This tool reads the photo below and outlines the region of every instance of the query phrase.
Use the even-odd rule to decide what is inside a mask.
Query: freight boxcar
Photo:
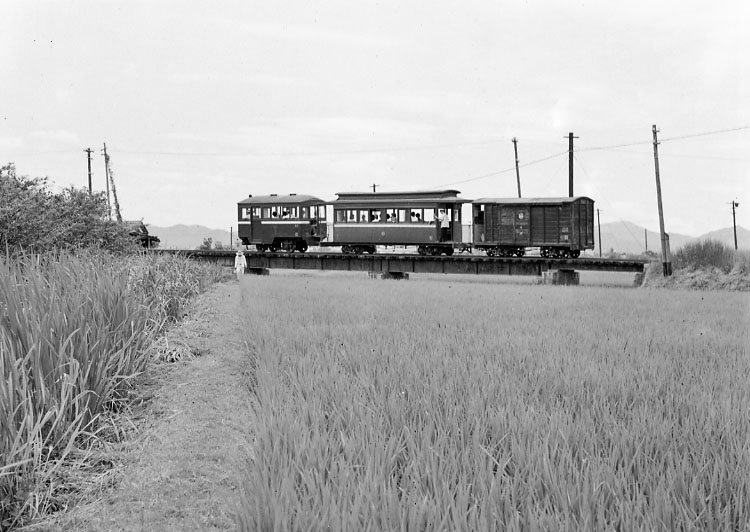
[[[332,233],[322,245],[341,246],[343,253],[375,253],[377,245],[394,245],[415,246],[420,255],[452,255],[455,248],[461,248],[461,206],[469,201],[458,197],[459,191],[453,189],[433,191],[352,193],[337,193],[338,199],[332,202],[334,220],[332,226]]]
[[[528,247],[539,247],[541,256],[554,258],[579,257],[582,250],[594,249],[594,201],[589,197],[575,197],[549,198],[489,198],[479,199],[472,202],[474,247],[483,250],[490,256],[524,256]]]
[[[259,251],[294,251],[305,252],[309,246],[319,245],[321,240],[326,234],[326,210],[324,201],[314,196],[291,194],[284,196],[273,194],[267,196],[250,196],[238,202],[238,236],[244,245],[255,245]]]

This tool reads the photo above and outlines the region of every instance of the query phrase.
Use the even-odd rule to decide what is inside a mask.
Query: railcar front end
[[[284,196],[273,194],[267,196],[250,196],[238,202],[238,236],[244,246],[254,245],[258,251],[292,251],[305,252],[309,246],[318,246],[326,234],[326,210],[324,201],[314,196],[291,194]]]

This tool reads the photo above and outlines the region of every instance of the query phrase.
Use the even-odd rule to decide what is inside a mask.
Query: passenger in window
[[[287,219],[289,218],[290,214],[288,210],[284,210],[282,213],[282,218]]]
[[[420,213],[416,213],[415,217],[415,221],[418,223],[421,223],[422,221]]]
[[[278,215],[276,211],[273,211],[272,214],[272,218],[277,218],[278,216]]]

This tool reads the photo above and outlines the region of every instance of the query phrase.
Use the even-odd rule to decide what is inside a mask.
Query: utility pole
[[[110,182],[109,173],[109,158],[106,147],[106,143],[103,143],[103,148],[102,153],[105,159],[105,171],[106,189],[107,195],[108,215],[108,219],[112,220],[111,219],[111,212],[110,195],[109,180]]]
[[[574,143],[573,139],[580,138],[570,132],[567,138],[569,139],[569,198],[574,196],[573,178],[574,172],[573,158],[574,148]]]
[[[734,245],[736,251],[738,248],[737,236],[736,225],[735,210],[739,205],[740,204],[736,201],[732,201],[732,211],[733,219],[734,241]]]
[[[376,191],[376,187],[379,185],[375,184],[371,184],[373,193],[377,192]]]
[[[665,231],[664,224],[660,178],[658,156],[658,149],[657,128],[655,124],[652,127],[654,152],[655,170],[658,209],[659,215],[662,254],[663,274],[666,277],[672,275],[672,270],[669,249],[668,237]]]
[[[88,185],[89,195],[93,194],[92,193],[92,181],[91,158],[91,154],[93,150],[89,148],[82,150],[87,153],[88,163]]]
[[[645,252],[648,253],[648,240],[647,229],[644,228],[645,247]]]
[[[597,207],[597,222],[598,228],[599,256],[601,259],[602,255],[601,234],[600,215],[600,211]]]
[[[519,169],[519,161],[517,147],[517,138],[514,137],[512,140],[514,146],[515,162],[515,166],[517,181],[518,197],[520,198],[522,197],[521,190],[520,178]]]

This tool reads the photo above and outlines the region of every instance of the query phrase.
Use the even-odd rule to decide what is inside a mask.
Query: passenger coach
[[[268,196],[250,196],[238,202],[238,236],[244,245],[255,245],[259,251],[294,251],[305,252],[310,245],[317,246],[326,234],[326,215],[325,202],[315,196],[291,194],[284,196],[273,194]]]
[[[338,199],[332,203],[333,213],[332,235],[321,245],[332,246],[341,246],[343,253],[375,253],[377,245],[395,245],[416,246],[420,255],[452,255],[455,247],[461,247],[461,206],[469,201],[458,197],[459,191],[455,190],[433,191],[353,193],[337,193]]]
[[[527,247],[539,247],[541,256],[554,258],[579,257],[582,250],[594,249],[594,201],[587,197],[563,197],[561,198],[489,198],[479,199],[472,202],[474,247],[485,250],[489,256],[524,256]]]

